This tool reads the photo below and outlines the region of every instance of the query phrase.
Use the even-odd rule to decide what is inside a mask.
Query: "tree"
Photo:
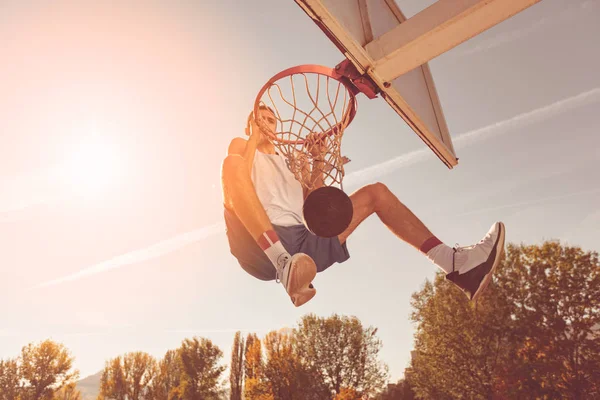
[[[179,391],[183,400],[209,399],[217,399],[223,392],[220,379],[225,367],[218,364],[222,356],[222,351],[208,339],[195,337],[191,339],[185,339],[179,349],[179,356],[181,364],[181,378],[179,387]]]
[[[510,333],[510,306],[503,301],[494,302],[495,298],[489,295],[495,288],[488,288],[488,295],[476,310],[471,306],[466,297],[445,281],[442,274],[438,274],[433,284],[427,281],[423,290],[413,296],[412,304],[414,311],[411,318],[417,325],[415,340],[415,349],[411,363],[412,369],[409,380],[415,387],[416,394],[424,398],[447,399],[457,399],[465,397],[475,399],[490,399],[494,393],[494,380],[501,368],[503,356],[510,351],[512,341],[508,337]]]
[[[143,352],[131,352],[107,361],[106,365],[101,377],[100,393],[99,398],[109,400],[145,400],[149,398],[152,391],[151,386],[157,370],[156,361],[151,355]]]
[[[433,282],[427,282],[422,290],[414,294],[412,320],[416,323],[415,346],[408,380],[420,398],[448,399],[488,399],[494,397],[528,399],[571,398],[594,398],[598,392],[598,372],[600,368],[600,338],[595,326],[600,326],[600,267],[597,253],[586,253],[576,247],[562,246],[557,242],[547,242],[539,246],[508,246],[506,257],[496,272],[494,281],[476,307],[469,303],[464,295],[439,274]]]
[[[295,332],[296,344],[299,357],[303,365],[318,377],[328,389],[332,396],[339,395],[343,389],[353,390],[363,396],[372,396],[383,387],[387,377],[387,367],[377,358],[381,347],[381,342],[376,336],[377,329],[372,327],[364,328],[361,322],[355,317],[350,317],[334,315],[328,318],[320,318],[310,313],[302,318]]]
[[[78,390],[75,382],[73,382],[63,387],[58,391],[54,395],[53,400],[82,400],[82,396],[80,391]]]
[[[120,356],[106,361],[101,377],[100,386],[100,392],[98,398],[100,400],[126,400],[127,394],[127,385]]]
[[[499,279],[503,294],[514,303],[514,318],[517,323],[518,334],[522,339],[520,345],[511,358],[512,363],[507,366],[507,388],[513,393],[525,390],[540,397],[578,399],[600,397],[600,264],[597,252],[585,252],[579,247],[563,246],[558,242],[550,241],[538,246],[509,246],[505,268]]]
[[[180,399],[178,388],[180,384],[181,369],[181,365],[178,352],[175,350],[168,350],[165,354],[163,358],[158,362],[156,367],[157,369],[154,375],[154,379],[151,386],[149,397],[153,400],[176,400]]]
[[[262,362],[262,356],[261,354],[262,348],[260,345],[257,347],[253,344],[259,340],[256,334],[252,333],[248,333],[246,340],[246,344],[244,352],[244,375],[246,379],[251,378],[255,378],[260,371]]]
[[[275,399],[288,400],[318,400],[330,397],[329,391],[320,378],[309,366],[303,363],[298,353],[298,348],[294,332],[281,330],[268,333],[264,340],[264,344],[266,360],[263,367],[263,375],[266,386]]]
[[[242,396],[244,375],[244,340],[239,331],[235,333],[234,340],[232,347],[232,351],[230,369],[230,375],[229,379],[230,383],[230,400],[241,400]]]
[[[342,388],[339,394],[337,394],[334,400],[362,400],[364,397],[359,393],[356,390],[347,388]]]
[[[267,384],[264,374],[264,367],[262,351],[262,343],[255,334],[249,334],[246,341],[246,347],[244,355],[244,371],[245,375],[244,384],[244,398],[251,400],[270,400],[274,398]]]
[[[18,398],[18,394],[20,390],[19,374],[18,363],[16,359],[10,359],[6,360],[0,360],[0,400],[13,400]]]
[[[74,358],[70,354],[68,350],[61,344],[56,343],[50,340],[46,340],[38,344],[30,344],[22,348],[20,363],[20,379],[23,383],[23,387],[21,391],[21,400],[51,400],[55,392],[77,379],[78,375],[78,371],[72,370]]]

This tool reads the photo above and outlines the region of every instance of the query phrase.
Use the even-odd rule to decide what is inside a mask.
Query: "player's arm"
[[[242,156],[246,161],[249,170],[252,170],[253,161],[255,156],[255,152],[258,144],[258,135],[251,135],[248,140],[238,137],[233,139],[230,144],[228,150],[228,154],[236,154]]]
[[[324,186],[324,175],[325,162],[323,157],[315,157],[313,159],[311,175],[311,181],[313,184],[313,190],[315,190],[323,186]]]
[[[305,182],[309,183],[310,189],[305,188],[304,193],[305,198],[313,191],[324,186],[325,172],[326,165],[325,162],[325,157],[328,150],[326,145],[323,141],[319,141],[316,135],[310,134],[307,137],[307,152],[312,156],[312,163],[306,162],[303,171],[303,178]]]
[[[257,133],[251,128],[249,138],[246,143],[246,147],[244,151],[243,158],[247,161],[248,171],[252,171],[253,162],[261,134],[260,130],[257,129]]]
[[[230,155],[239,155],[243,157],[246,148],[247,140],[239,137],[237,137],[231,140],[228,150],[227,154]]]

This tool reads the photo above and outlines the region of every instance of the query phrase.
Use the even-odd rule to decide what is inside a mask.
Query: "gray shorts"
[[[304,225],[284,226],[272,225],[286,250],[292,255],[299,253],[304,253],[310,256],[316,263],[318,272],[322,272],[336,262],[341,263],[350,258],[346,243],[340,244],[338,237],[328,238],[318,237],[310,232]],[[274,266],[238,218],[235,213],[225,208],[224,214],[226,226],[226,230],[231,252],[245,271],[258,279],[267,281],[276,279]]]

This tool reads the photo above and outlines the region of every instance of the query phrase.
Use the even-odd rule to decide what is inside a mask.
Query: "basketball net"
[[[288,168],[303,185],[310,190],[321,185],[321,178],[326,186],[339,185],[341,188],[344,175],[344,164],[350,160],[341,155],[341,141],[345,128],[350,124],[356,112],[355,90],[350,82],[330,68],[313,65],[303,65],[283,71],[272,78],[260,91],[255,101],[254,116],[257,124],[270,141],[286,159]],[[265,107],[272,109],[278,124],[274,130],[267,123],[260,110]]]

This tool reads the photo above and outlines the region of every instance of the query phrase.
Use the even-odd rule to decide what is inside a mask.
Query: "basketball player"
[[[353,215],[350,225],[339,236],[330,238],[319,237],[309,232],[303,223],[302,214],[303,201],[307,193],[288,169],[284,158],[261,131],[251,113],[247,121],[246,134],[249,138],[234,138],[229,145],[228,152],[222,166],[222,183],[225,209],[224,213],[230,250],[244,270],[260,280],[275,280],[282,283],[294,305],[298,307],[311,299],[317,293],[312,282],[318,272],[322,272],[333,264],[345,262],[349,257],[346,240],[369,215],[376,214],[392,233],[418,250],[446,273],[446,278],[461,288],[471,300],[476,300],[488,284],[497,265],[504,247],[505,229],[501,222],[495,223],[479,243],[468,247],[452,248],[441,242],[384,184],[376,183],[361,188],[350,196],[353,208]],[[274,131],[277,120],[271,109],[263,106],[259,111]],[[313,156],[317,162],[326,150],[313,145]]]

